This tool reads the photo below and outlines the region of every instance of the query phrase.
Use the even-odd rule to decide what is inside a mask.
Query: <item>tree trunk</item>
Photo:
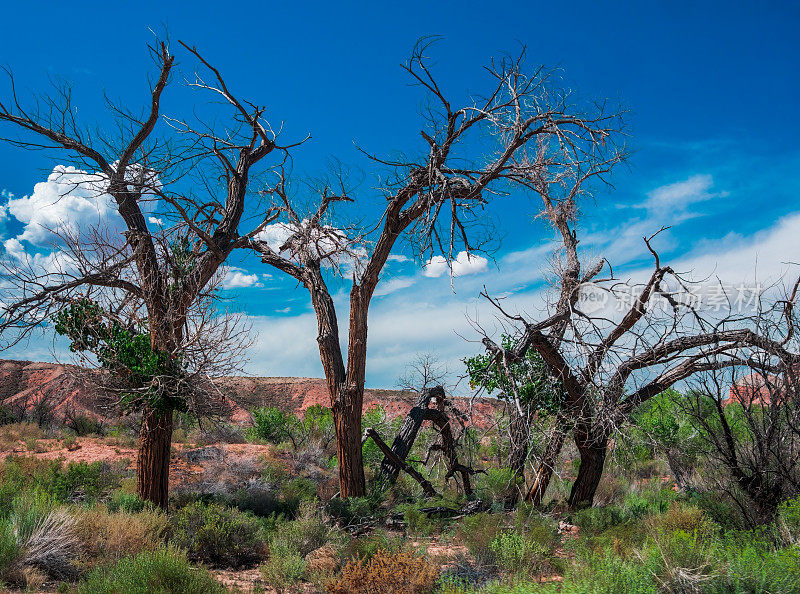
[[[580,465],[578,475],[572,488],[568,502],[570,509],[574,509],[591,506],[603,472],[607,446],[607,437],[593,435],[590,431],[588,439],[576,435],[576,441],[580,454]]]
[[[406,472],[420,484],[426,496],[432,498],[438,496],[431,483],[420,473],[410,465],[403,460],[401,460],[383,440],[374,428],[367,428],[362,439],[362,445],[367,438],[372,438],[374,442],[385,455],[387,460],[397,468]]]
[[[556,464],[566,436],[566,430],[557,424],[552,435],[551,435],[541,461],[539,465],[532,485],[525,499],[528,502],[537,507],[541,505],[552,477],[553,471]]]
[[[139,450],[137,464],[137,493],[140,498],[153,503],[163,509],[167,508],[168,500],[169,466],[173,425],[173,414],[171,410],[164,412],[146,409],[143,414],[139,440]]]
[[[361,441],[361,420],[363,397],[363,384],[360,389],[342,389],[339,395],[334,400],[332,409],[337,441],[337,455],[340,489],[340,498],[365,496],[365,479]]]
[[[440,385],[431,389],[427,388],[420,392],[416,402],[405,418],[396,437],[392,443],[391,450],[398,459],[405,461],[412,448],[420,428],[424,420],[429,403],[432,397],[444,397],[444,390]],[[380,468],[379,477],[388,479],[388,484],[394,484],[397,479],[400,469],[387,458],[383,460]]]
[[[506,498],[507,505],[514,505],[518,502],[520,494],[518,484],[520,477],[524,477],[525,464],[527,460],[529,451],[529,420],[514,409],[515,410],[514,417],[510,426],[511,448],[506,464],[514,473],[513,480]]]

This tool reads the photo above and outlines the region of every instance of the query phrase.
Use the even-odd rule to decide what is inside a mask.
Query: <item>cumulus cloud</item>
[[[226,266],[223,271],[224,276],[222,282],[223,288],[228,289],[255,287],[264,287],[259,279],[259,275],[255,273],[249,274],[241,268]]]
[[[460,251],[452,262],[452,277],[462,276],[484,272],[488,269],[488,260],[481,256],[474,254],[470,254],[465,251]],[[446,259],[442,256],[434,256],[428,260],[423,269],[423,274],[427,277],[436,278],[442,276],[448,269],[448,264]]]
[[[162,227],[164,226],[164,222],[162,218],[157,217],[153,216],[148,217],[148,221],[152,224]]]
[[[115,204],[111,196],[105,193],[103,179],[99,174],[85,172],[74,167],[57,165],[46,181],[35,184],[32,194],[21,198],[9,197],[7,207],[9,214],[24,224],[24,230],[17,238],[39,246],[52,243],[55,238],[53,233],[75,233],[84,228],[109,223],[116,227],[121,223]]]
[[[63,251],[55,251],[47,253],[29,252],[17,238],[9,238],[2,243],[6,256],[18,266],[24,267],[26,271],[42,276],[59,275],[73,273],[79,268],[71,255]]]

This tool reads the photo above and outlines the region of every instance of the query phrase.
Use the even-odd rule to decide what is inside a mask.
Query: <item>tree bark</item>
[[[462,481],[465,494],[471,500],[474,494],[471,484],[471,475],[475,473],[474,470],[461,464],[458,460],[457,452],[449,417],[444,410],[444,400],[442,397],[439,409],[429,409],[426,413],[426,420],[430,420],[439,430],[442,442],[440,447],[445,456],[446,461],[448,468],[447,479],[459,472],[462,477]]]
[[[414,478],[422,487],[427,497],[436,498],[437,494],[431,483],[420,473],[410,465],[403,459],[401,460],[382,439],[374,428],[368,428],[365,431],[361,444],[368,438],[372,438],[374,442],[384,454],[389,461],[399,469],[401,469]]]
[[[576,432],[576,437],[575,441],[580,453],[580,465],[578,475],[571,491],[568,502],[570,509],[574,509],[591,506],[603,472],[608,440],[606,436],[597,436],[590,432],[584,437],[580,432]]]
[[[520,495],[518,484],[520,477],[524,477],[525,464],[527,460],[529,451],[529,419],[522,415],[512,407],[515,412],[510,426],[511,448],[506,464],[514,472],[513,480],[506,497],[506,503],[513,506],[518,502]]]
[[[171,441],[173,425],[173,414],[171,410],[164,412],[146,409],[143,414],[139,440],[139,450],[137,464],[137,493],[140,498],[153,503],[163,509],[167,510],[168,500],[169,465],[171,450]]]
[[[337,439],[337,455],[340,489],[340,498],[365,496],[365,479],[361,441],[361,420],[363,396],[363,386],[340,390],[338,397],[334,399],[332,411]]]
[[[419,430],[424,420],[431,397],[444,397],[444,390],[440,385],[430,389],[426,388],[420,392],[416,402],[405,418],[396,437],[392,443],[391,450],[398,459],[405,461],[414,444]],[[389,484],[395,484],[400,470],[387,456],[382,462],[378,477],[387,479]]]
[[[557,425],[549,440],[543,456],[538,468],[531,487],[526,496],[525,500],[537,507],[540,506],[548,488],[556,464],[566,436],[566,431],[561,427]]]

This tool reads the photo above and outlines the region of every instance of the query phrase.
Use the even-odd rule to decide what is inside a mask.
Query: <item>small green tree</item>
[[[555,415],[556,431],[563,433],[560,415],[564,401],[564,391],[562,385],[552,373],[539,353],[530,348],[521,359],[513,361],[498,362],[495,355],[491,353],[480,354],[464,359],[472,389],[479,388],[506,401],[509,419],[510,449],[506,464],[514,473],[514,483],[524,477],[524,468],[529,455],[533,423],[536,419]],[[542,475],[547,474],[547,483],[560,446],[554,451],[548,446],[537,473],[536,484],[542,485]],[[504,334],[501,342],[506,352],[511,352],[517,341],[511,336]],[[514,484],[509,492],[510,500],[516,500],[518,492]],[[529,498],[534,496],[529,491]]]

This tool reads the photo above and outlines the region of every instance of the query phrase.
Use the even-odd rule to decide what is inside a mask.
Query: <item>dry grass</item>
[[[430,561],[407,552],[391,553],[381,549],[367,561],[357,559],[349,561],[342,570],[340,576],[327,584],[329,594],[426,594],[434,591],[440,569]]]
[[[50,576],[59,579],[68,579],[75,576],[76,570],[74,563],[80,549],[80,544],[75,530],[76,520],[63,509],[56,509],[47,514],[35,527],[28,538],[23,548],[24,552],[23,563],[27,566],[35,567],[42,570]]]
[[[124,557],[154,550],[163,543],[165,534],[169,523],[165,515],[156,511],[144,511],[133,514],[122,512],[110,513],[105,506],[100,505],[93,508],[80,511],[77,516],[76,533],[82,544],[86,554],[86,563],[89,567],[115,562]]]
[[[37,441],[45,438],[45,433],[39,426],[33,423],[19,422],[0,426],[0,449],[10,450],[17,446],[23,441],[29,449],[33,449]]]

